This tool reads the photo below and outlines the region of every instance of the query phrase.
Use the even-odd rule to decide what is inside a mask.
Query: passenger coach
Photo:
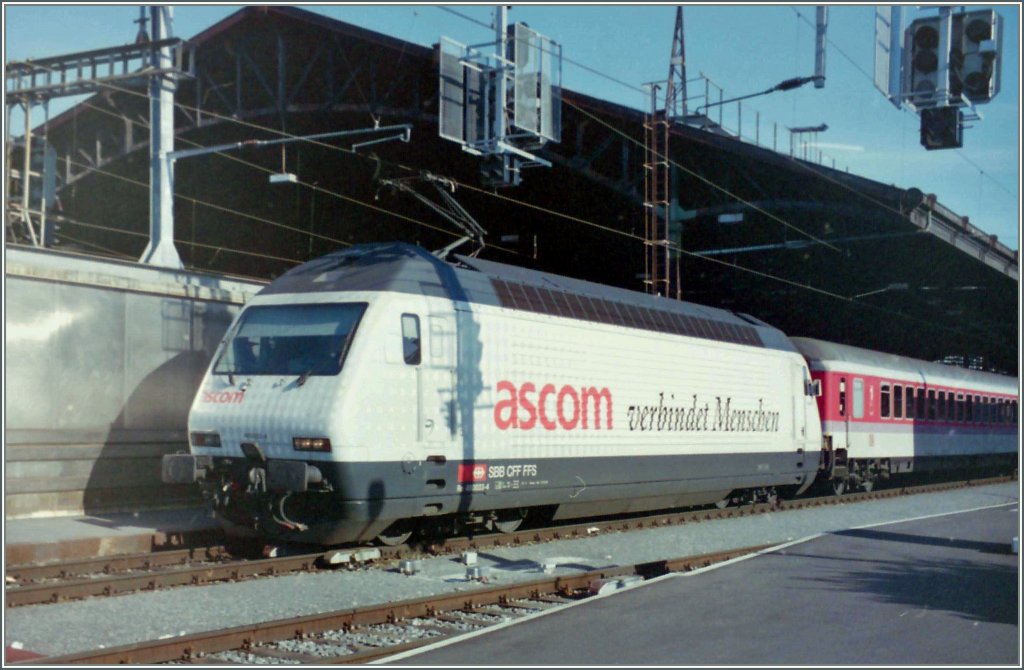
[[[825,447],[826,469],[832,470],[832,484],[839,493],[849,484],[870,490],[878,480],[902,473],[941,470],[969,473],[1013,469],[1018,450],[1018,383],[1016,378],[912,359],[818,340],[794,337],[792,342],[807,359],[813,379],[820,381],[822,392],[818,402]]]

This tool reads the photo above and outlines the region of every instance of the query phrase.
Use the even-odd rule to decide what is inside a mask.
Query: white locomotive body
[[[476,520],[510,529],[531,509],[564,518],[714,503],[741,492],[795,494],[810,485],[818,471],[821,430],[808,366],[784,334],[752,317],[465,257],[448,264],[409,244],[357,246],[299,266],[269,285],[243,309],[221,345],[197,394],[189,419],[191,453],[165,457],[165,481],[200,481],[229,530],[319,543],[404,539],[415,525]]]

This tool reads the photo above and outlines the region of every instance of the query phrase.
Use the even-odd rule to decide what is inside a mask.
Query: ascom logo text
[[[515,429],[527,431],[540,427],[547,431],[562,430],[613,429],[612,393],[609,389],[590,386],[575,388],[567,384],[558,389],[551,383],[541,385],[539,390],[533,382],[525,382],[518,386],[510,381],[504,380],[497,383],[497,399],[494,409],[494,423],[501,430]]]
[[[230,404],[242,403],[244,399],[244,391],[223,391],[219,392],[213,391],[207,391],[203,390],[201,397],[201,403]]]

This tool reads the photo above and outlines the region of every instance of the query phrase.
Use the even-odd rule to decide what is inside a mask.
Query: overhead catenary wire
[[[196,242],[175,237],[175,243],[248,256],[268,260],[281,261],[297,265],[303,263],[302,259],[287,258],[270,254],[231,248],[223,245],[214,245]],[[63,216],[60,223],[129,236],[148,239],[148,234],[137,231],[127,230],[88,222]],[[136,260],[136,258],[127,254],[69,236],[62,230],[61,237],[65,237],[78,244],[89,246],[102,250],[111,255],[130,260]],[[253,279],[266,280],[259,277],[248,277]]]

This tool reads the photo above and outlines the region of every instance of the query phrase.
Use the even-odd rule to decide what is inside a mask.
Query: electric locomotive
[[[529,513],[561,519],[799,494],[813,483],[819,470],[822,438],[816,398],[818,387],[803,356],[783,333],[754,317],[463,256],[446,262],[415,246],[400,243],[351,247],[296,267],[264,288],[239,314],[215,354],[189,414],[190,453],[165,456],[162,477],[169,482],[199,482],[228,533],[328,544],[377,540],[390,544],[405,541],[413,531],[477,524],[509,532]]]

